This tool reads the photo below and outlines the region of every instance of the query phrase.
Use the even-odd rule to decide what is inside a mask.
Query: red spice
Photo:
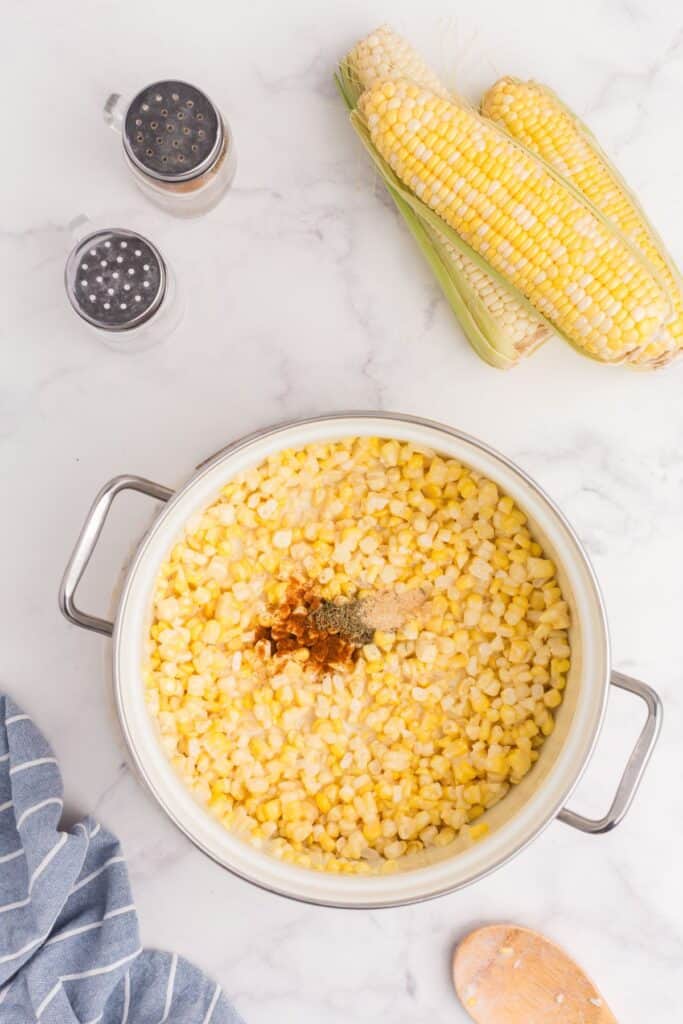
[[[321,606],[321,598],[309,587],[300,580],[293,579],[289,583],[283,603],[272,611],[270,622],[256,626],[255,636],[256,644],[268,642],[270,656],[280,656],[304,649],[309,652],[309,661],[323,672],[339,665],[350,664],[358,657],[358,647],[341,637],[318,629],[311,615]]]

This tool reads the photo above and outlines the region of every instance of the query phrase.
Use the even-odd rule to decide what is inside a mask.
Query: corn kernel
[[[471,840],[477,841],[484,837],[489,832],[489,826],[487,822],[482,822],[469,828],[469,835]]]

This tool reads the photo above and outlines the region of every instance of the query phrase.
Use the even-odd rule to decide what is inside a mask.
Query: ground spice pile
[[[388,631],[399,629],[410,615],[417,612],[426,601],[426,594],[420,587],[396,593],[389,591],[372,595],[361,603],[359,615],[373,635],[375,630]]]
[[[326,633],[338,636],[357,646],[361,646],[372,642],[374,635],[374,628],[367,623],[364,617],[364,610],[365,602],[354,600],[339,604],[324,599],[318,608],[311,612],[310,617],[316,628]]]
[[[288,587],[283,602],[271,612],[270,621],[256,628],[256,642],[268,641],[270,656],[287,654],[303,649],[308,651],[310,660],[324,672],[335,666],[351,664],[358,657],[359,645],[369,640],[352,640],[335,627],[334,616],[330,614],[330,609],[338,607],[324,601],[312,590],[299,581],[293,580]]]
[[[408,615],[418,609],[426,601],[422,590],[414,590],[396,594],[390,592],[373,596],[364,600],[352,600],[339,603],[323,599],[301,581],[293,579],[288,586],[283,603],[271,611],[270,622],[257,626],[256,639],[258,644],[268,643],[267,654],[271,656],[288,654],[304,649],[308,651],[310,659],[322,670],[352,662],[357,658],[360,647],[373,641],[375,630],[394,630],[400,627]]]

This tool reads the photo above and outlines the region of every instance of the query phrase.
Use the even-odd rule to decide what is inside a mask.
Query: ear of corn
[[[388,190],[439,282],[469,341],[480,357],[494,366],[504,369],[516,365],[522,357],[531,353],[551,335],[551,329],[539,315],[512,294],[507,284],[473,261],[440,231],[425,224],[418,214],[387,181]],[[388,27],[382,26],[358,43],[340,65],[337,82],[349,109],[353,111],[363,90],[388,77],[404,77],[423,85],[439,96],[448,98],[448,91],[412,47]]]
[[[481,106],[482,113],[504,127],[507,132],[554,167],[571,182],[635,245],[661,276],[671,297],[674,314],[671,321],[653,342],[633,354],[629,360],[641,364],[667,362],[683,349],[683,292],[680,276],[674,264],[635,198],[590,131],[558,98],[549,88],[534,82],[523,82],[507,76],[498,81],[484,96]]]
[[[368,141],[387,167],[386,179],[399,183],[400,194],[423,219],[487,271],[497,273],[582,352],[604,362],[622,362],[649,345],[672,313],[664,282],[646,260],[586,198],[543,161],[511,138],[507,133],[460,102],[447,100],[408,80],[377,82],[362,94],[352,120],[357,128],[366,130]]]
[[[471,344],[480,357],[494,367],[506,369],[517,364],[522,354],[528,354],[551,333],[552,327],[520,292],[494,270],[445,222],[410,191],[394,173],[373,144],[367,126],[360,115],[354,111],[351,115],[352,124],[384,181],[389,192],[428,261]],[[511,341],[512,332],[494,317],[481,296],[490,295],[489,286],[496,288],[500,299],[492,298],[490,304],[505,311],[498,303],[513,303],[513,314],[517,326],[525,319],[530,328],[522,344]],[[481,275],[480,289],[469,283],[477,274]],[[460,268],[459,257],[466,261],[469,277]],[[524,334],[525,328],[516,328]]]

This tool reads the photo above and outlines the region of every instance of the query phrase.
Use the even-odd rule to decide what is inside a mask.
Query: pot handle
[[[636,695],[645,702],[647,710],[646,721],[629,758],[610,808],[602,818],[598,819],[587,818],[565,808],[558,815],[559,820],[584,832],[592,834],[606,833],[617,826],[630,808],[655,745],[661,728],[663,711],[661,701],[657,693],[648,685],[641,681],[613,671],[610,680],[611,684]]]
[[[95,549],[96,545],[114,499],[123,490],[133,490],[165,502],[175,493],[170,489],[141,477],[130,475],[120,475],[107,482],[96,497],[88,513],[64,573],[59,592],[59,605],[62,612],[69,621],[83,628],[109,636],[113,633],[113,623],[89,614],[79,609],[75,602],[76,590]]]

